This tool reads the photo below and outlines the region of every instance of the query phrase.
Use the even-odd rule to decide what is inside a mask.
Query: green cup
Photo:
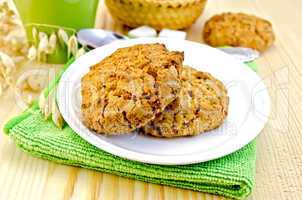
[[[15,4],[20,15],[22,21],[26,30],[27,36],[29,42],[33,43],[32,30],[35,27],[39,31],[46,32],[44,33],[50,34],[58,31],[59,28],[63,29],[70,35],[74,34],[79,30],[85,28],[90,28],[94,27],[97,7],[98,5],[98,0],[14,0]],[[67,54],[66,47],[61,45],[59,48],[57,48],[55,53],[47,57],[47,61],[51,63],[65,63],[67,59]]]

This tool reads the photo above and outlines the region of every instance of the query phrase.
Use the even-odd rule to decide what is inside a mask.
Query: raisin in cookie
[[[188,67],[184,67],[181,74],[182,85],[179,97],[168,106],[166,108],[164,112],[157,114],[156,118],[140,129],[140,132],[144,134],[149,134],[158,137],[173,137],[197,135],[203,132],[211,130],[216,128],[222,124],[228,112],[228,99],[227,92],[223,84],[208,73],[198,71]]]
[[[83,120],[87,127],[98,133],[111,134],[110,135],[128,133],[144,125],[151,120],[169,104],[175,99],[179,93],[181,85],[180,80],[180,72],[182,67],[183,57],[183,53],[178,52],[168,51],[164,45],[160,44],[147,44],[143,45],[137,45],[119,49],[96,65],[92,67],[88,73],[82,78],[81,82],[82,86],[81,90],[82,96],[82,112]]]
[[[247,47],[255,49],[262,52],[272,45],[275,39],[275,36],[270,22],[266,20],[252,15],[248,15],[243,13],[225,13],[214,16],[206,22],[203,32],[204,41],[208,44],[212,46],[222,46],[226,45],[235,46]]]

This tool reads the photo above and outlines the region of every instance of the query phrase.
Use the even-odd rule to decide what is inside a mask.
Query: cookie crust
[[[88,73],[82,78],[81,82],[82,86],[81,90],[82,96],[82,114],[85,125],[92,130],[96,132],[111,135],[129,133],[138,128],[144,125],[155,117],[155,115],[163,111],[166,106],[175,100],[180,90],[180,72],[182,67],[183,57],[183,53],[168,51],[164,45],[160,44],[144,44],[119,49],[96,65],[92,67]]]
[[[140,129],[140,133],[147,134],[157,137],[170,137],[191,136],[200,134],[218,127],[222,124],[228,113],[228,108],[229,98],[227,95],[227,91],[223,84],[208,73],[198,71],[188,67],[184,67],[181,75],[182,87],[178,98],[166,107],[165,111],[157,115],[156,118]]]

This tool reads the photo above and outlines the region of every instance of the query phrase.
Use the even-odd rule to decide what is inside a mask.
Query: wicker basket
[[[163,28],[178,29],[182,29],[187,27],[194,23],[196,19],[200,16],[206,4],[206,0],[105,0],[106,4],[113,18],[121,23],[126,25],[130,27],[135,27],[143,25],[148,25],[153,27],[159,30]]]

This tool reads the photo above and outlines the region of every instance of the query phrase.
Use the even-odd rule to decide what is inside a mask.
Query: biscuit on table
[[[112,135],[128,133],[144,125],[155,117],[156,114],[163,111],[166,106],[175,100],[180,90],[180,73],[184,56],[181,52],[168,51],[164,45],[160,44],[147,44],[143,45],[136,45],[129,47],[119,49],[96,65],[92,67],[88,73],[82,78],[81,82],[82,86],[81,90],[82,96],[82,113],[84,124],[90,129],[98,133],[108,134]]]
[[[227,91],[223,84],[208,73],[198,71],[188,67],[184,67],[181,76],[182,85],[179,97],[168,106],[166,108],[164,112],[157,114],[156,118],[140,129],[140,133],[152,135],[158,137],[170,137],[191,136],[200,134],[218,127],[222,124],[227,115],[229,98],[227,94]]]
[[[253,15],[249,15],[242,13],[223,13],[212,17],[207,21],[204,27],[203,34],[204,41],[208,44],[215,47],[228,45],[237,47],[238,46],[251,48],[262,52],[271,46],[275,40],[275,36],[270,22],[264,19],[257,17]]]

